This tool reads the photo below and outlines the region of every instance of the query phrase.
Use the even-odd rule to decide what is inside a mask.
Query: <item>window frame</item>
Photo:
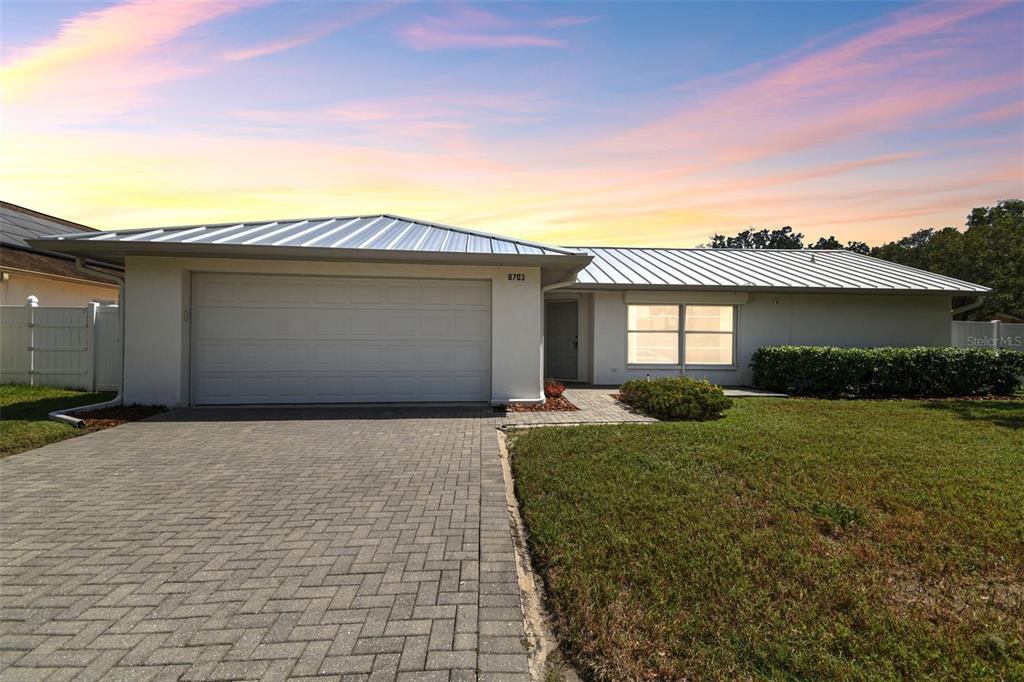
[[[694,303],[690,304],[682,303],[677,304],[667,303],[636,303],[626,303],[625,343],[624,350],[626,369],[675,369],[732,370],[738,369],[737,359],[738,353],[738,304]],[[689,304],[695,307],[726,307],[732,310],[732,332],[698,331],[691,331],[692,334],[701,334],[730,335],[732,339],[732,362],[728,364],[685,363],[686,342],[686,308]],[[642,333],[677,334],[678,360],[675,364],[643,363],[633,363],[629,361],[629,333]],[[629,323],[629,306],[675,306],[678,310],[678,329],[670,331],[631,330]]]

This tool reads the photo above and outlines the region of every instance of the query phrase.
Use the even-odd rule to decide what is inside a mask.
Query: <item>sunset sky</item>
[[[751,2],[693,3],[358,3],[255,0],[85,2],[4,2],[2,6],[2,112],[0,198],[100,228],[113,228],[387,212],[559,244],[696,245],[713,233],[789,225],[813,238],[826,234],[878,244],[923,227],[961,226],[970,208],[1024,195],[1024,3]]]

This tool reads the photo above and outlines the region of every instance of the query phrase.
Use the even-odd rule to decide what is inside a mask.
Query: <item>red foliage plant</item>
[[[544,382],[544,395],[548,398],[560,398],[566,389],[566,388],[562,383],[555,379],[551,378],[547,378]]]

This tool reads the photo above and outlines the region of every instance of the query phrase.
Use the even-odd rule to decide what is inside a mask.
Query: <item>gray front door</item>
[[[578,379],[578,301],[553,301],[546,303],[545,328],[545,375],[549,377],[574,380]]]

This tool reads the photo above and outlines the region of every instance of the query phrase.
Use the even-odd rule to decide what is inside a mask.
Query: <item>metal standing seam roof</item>
[[[477,254],[562,255],[581,256],[578,251],[386,214],[377,215],[266,221],[107,231],[97,233],[60,235],[55,239],[113,243],[220,244],[235,246],[258,246],[299,247]]]
[[[974,293],[981,294],[991,291],[987,287],[843,250],[683,249],[596,247],[572,247],[593,257],[593,261],[577,275],[577,283],[581,286],[727,288],[745,289],[864,290],[921,292]]]
[[[842,250],[779,250],[595,247],[558,247],[388,214],[370,215],[197,225],[97,232],[74,232],[47,237],[44,241],[116,244],[259,246],[430,253],[592,257],[592,261],[576,275],[578,287],[758,289],[880,291],[979,294],[990,292],[990,288]]]

